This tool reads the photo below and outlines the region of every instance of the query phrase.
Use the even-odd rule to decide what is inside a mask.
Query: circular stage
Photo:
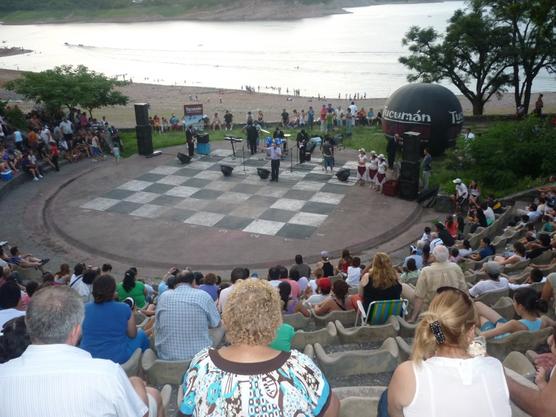
[[[117,163],[111,160],[100,163],[85,173],[69,177],[45,202],[43,216],[49,230],[72,245],[92,255],[140,267],[165,268],[188,265],[196,269],[221,270],[239,266],[261,269],[277,263],[290,264],[296,254],[301,253],[308,263],[316,261],[323,249],[335,254],[347,247],[356,252],[389,240],[405,230],[413,221],[418,208],[416,203],[384,196],[366,187],[355,185],[356,151],[343,150],[336,153],[336,167],[350,168],[352,173],[347,184],[321,169],[318,149],[311,162],[290,166],[290,160],[282,161],[279,183],[260,180],[256,168],[268,168],[270,163],[262,153],[246,158],[243,165],[241,157],[234,159],[227,143],[217,143],[211,155],[194,158],[190,164],[182,165],[175,156],[183,147],[165,150],[162,155],[148,159],[137,155]],[[235,166],[231,177],[223,177],[220,164]]]

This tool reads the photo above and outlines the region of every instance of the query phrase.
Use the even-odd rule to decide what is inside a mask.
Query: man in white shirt
[[[122,368],[114,362],[101,359],[93,359],[89,353],[76,347],[81,337],[81,326],[84,316],[84,304],[76,292],[66,286],[49,286],[35,293],[29,305],[26,318],[27,329],[32,343],[20,357],[0,365],[0,384],[2,391],[0,398],[0,412],[1,416],[20,417],[38,416],[47,417],[94,417],[99,416],[110,417],[164,417],[164,411],[158,391],[152,388],[146,387],[140,379],[135,377],[128,379]]]
[[[484,272],[488,275],[488,279],[482,280],[476,283],[473,287],[469,289],[469,294],[473,297],[477,297],[481,295],[489,292],[507,289],[509,285],[508,279],[500,276],[501,272],[502,266],[496,262],[491,261],[485,263],[482,268]]]
[[[249,270],[241,267],[237,267],[232,270],[230,277],[230,281],[232,285],[222,290],[219,297],[217,304],[218,310],[220,313],[223,312],[227,299],[231,293],[234,287],[235,282],[241,279],[247,279],[249,276]]]
[[[84,274],[85,270],[85,265],[81,263],[77,263],[74,268],[74,273],[70,279],[69,287],[73,289],[82,297],[84,301],[88,300],[90,296],[90,287],[86,284],[83,281]]]
[[[495,220],[495,214],[492,208],[488,206],[486,202],[481,203],[481,210],[482,210],[486,220],[487,226],[490,226]]]
[[[454,199],[456,202],[456,206],[462,206],[467,200],[469,196],[468,190],[466,185],[464,184],[460,178],[457,178],[452,181],[455,185],[455,192]]]
[[[269,153],[271,161],[271,181],[278,182],[279,171],[281,156],[282,154],[281,149],[274,141],[271,147],[267,148],[267,152]]]
[[[0,336],[2,333],[2,328],[5,323],[14,318],[26,315],[21,302],[21,290],[15,281],[9,281],[0,287]]]

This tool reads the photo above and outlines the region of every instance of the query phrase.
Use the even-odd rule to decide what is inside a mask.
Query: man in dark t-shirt
[[[287,109],[283,109],[283,111],[281,114],[283,127],[286,128],[289,126],[289,113],[285,110]]]
[[[226,110],[224,115],[225,129],[228,130],[232,130],[233,126],[232,122],[233,120],[233,115],[227,110]]]
[[[257,146],[258,132],[257,128],[253,125],[253,121],[249,120],[247,125],[245,128],[245,132],[246,130],[248,144],[251,154],[252,155],[256,154],[257,150]]]

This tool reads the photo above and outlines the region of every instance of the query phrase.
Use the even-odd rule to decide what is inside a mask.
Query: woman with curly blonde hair
[[[295,350],[280,352],[269,347],[282,320],[282,306],[278,292],[267,281],[247,279],[236,283],[225,305],[222,318],[230,345],[219,349],[205,348],[193,358],[182,386],[183,396],[178,415],[205,417],[244,416],[252,415],[263,416],[278,415],[286,417],[303,416],[337,417],[339,412],[339,401],[333,393],[324,375],[309,357]]]
[[[399,365],[394,373],[387,392],[389,417],[418,417],[439,416],[462,417],[472,416],[491,417],[510,417],[511,413],[508,390],[502,364],[496,358],[470,355],[469,347],[474,339],[478,316],[474,306],[468,295],[457,289],[449,287],[441,287],[417,326],[411,359]]]
[[[402,291],[402,287],[398,279],[398,274],[393,267],[389,257],[386,253],[380,252],[374,255],[372,264],[364,270],[359,285],[359,294],[362,298],[364,307],[366,312],[371,302],[375,301],[384,300],[399,299]]]

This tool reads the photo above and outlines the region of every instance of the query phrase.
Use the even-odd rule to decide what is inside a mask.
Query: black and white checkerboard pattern
[[[355,184],[356,162],[348,162],[342,166],[351,169],[351,176],[345,184],[329,173],[325,174],[320,160],[316,158],[290,171],[289,161],[283,161],[280,172],[280,179],[278,183],[261,180],[257,174],[257,168],[262,167],[270,169],[270,161],[261,154],[250,156],[242,165],[242,159],[231,157],[231,150],[219,149],[204,157],[195,157],[188,165],[182,165],[177,161],[158,167],[135,179],[124,183],[107,193],[91,200],[80,207],[85,209],[125,214],[152,219],[163,219],[191,225],[243,231],[249,233],[297,239],[308,239],[336,208],[343,199],[350,186]],[[232,177],[223,177],[219,164],[233,165],[234,169]]]

